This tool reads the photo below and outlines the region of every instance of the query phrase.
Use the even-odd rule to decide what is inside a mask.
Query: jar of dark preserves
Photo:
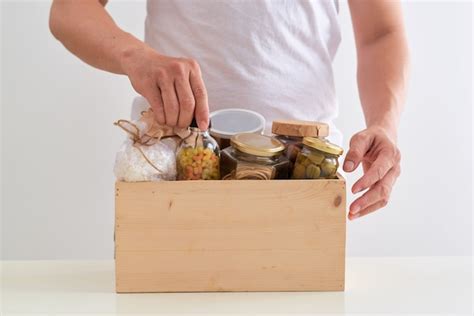
[[[264,180],[277,179],[284,179],[288,178],[288,160],[283,154],[285,147],[281,142],[269,136],[252,133],[236,134],[231,139],[231,146],[223,150],[221,154],[221,169],[222,179],[227,180],[233,179],[237,180],[248,179]]]

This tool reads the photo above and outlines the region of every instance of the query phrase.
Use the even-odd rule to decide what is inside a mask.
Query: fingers
[[[161,83],[160,86],[161,93],[164,106],[165,119],[166,123],[165,124],[173,127],[177,125],[179,113],[179,104],[175,89],[173,84],[169,82]]]
[[[201,130],[206,130],[208,127],[208,116],[207,93],[201,77],[199,66],[196,61],[188,59],[172,59],[164,70],[157,71],[157,79],[161,92],[161,97],[164,109],[165,123],[168,126],[184,128],[189,126],[194,115]]]
[[[350,148],[346,156],[345,161],[343,165],[343,171],[350,172],[356,169],[359,165],[372,144],[373,138],[370,134],[358,133],[353,136],[350,142]]]
[[[392,169],[383,179],[375,184],[371,189],[366,192],[352,203],[350,207],[350,213],[356,213],[372,204],[376,203],[380,200],[388,200],[391,192],[392,187],[395,181],[398,176],[397,168]]]
[[[367,214],[372,212],[387,205],[394,184],[400,173],[399,164],[390,170],[383,179],[382,179],[373,186],[366,192],[352,203],[350,206],[349,219],[353,219]]]
[[[351,140],[350,145],[350,149],[346,157],[343,169],[347,172],[355,170],[362,161],[364,168],[364,175],[352,186],[352,192],[355,193],[370,189],[351,204],[348,218],[353,219],[368,214],[384,206],[388,203],[392,188],[396,180],[400,173],[400,152],[395,144],[384,129],[377,126],[373,126],[355,135]]]
[[[164,111],[164,107],[160,90],[155,84],[155,82],[151,82],[145,89],[144,93],[143,91],[143,96],[145,97],[152,108],[155,115],[156,120],[159,124],[163,125],[166,123]]]
[[[144,53],[137,55],[127,63],[127,74],[134,89],[140,94],[147,99],[155,114],[156,120],[159,124],[174,127],[184,128],[189,126],[195,114],[200,130],[207,130],[209,113],[207,97],[207,92],[202,79],[200,69],[198,64],[194,59],[177,58],[161,55],[151,50],[149,50]]]
[[[175,87],[179,103],[179,116],[177,124],[179,128],[184,128],[189,126],[192,120],[194,114],[195,102],[194,96],[189,82],[182,79],[180,79],[175,82]]]
[[[376,159],[365,172],[363,176],[353,185],[352,190],[353,193],[357,193],[362,191],[370,187],[382,179],[393,166],[396,163],[398,163],[388,149],[381,150]]]
[[[349,213],[348,217],[350,221],[358,218],[369,214],[385,206],[387,204],[385,204],[381,201],[371,205],[365,209],[357,213]]]
[[[191,72],[190,73],[189,79],[194,97],[195,101],[195,117],[199,127],[202,130],[207,130],[209,123],[209,112],[207,92],[204,83],[202,79],[201,74],[199,67],[197,63],[193,63]]]

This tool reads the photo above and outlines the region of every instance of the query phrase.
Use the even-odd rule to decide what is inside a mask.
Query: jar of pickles
[[[292,176],[293,179],[333,179],[337,177],[337,170],[339,166],[338,158],[342,155],[343,149],[338,146],[327,141],[312,137],[305,137],[303,140],[303,148],[297,157],[293,171]]]
[[[189,134],[182,141],[177,151],[176,159],[177,175],[177,180],[216,180],[220,179],[220,173],[219,166],[220,154],[219,147],[216,141],[209,135],[208,131],[202,131],[198,128],[195,120],[194,119],[188,130]]]
[[[237,179],[235,180],[248,179],[261,180],[280,179],[284,179],[288,178],[288,160],[283,154],[285,147],[281,142],[271,137],[254,133],[244,133],[232,136],[230,141],[231,146],[223,150],[221,154],[221,169],[222,179],[226,180]]]
[[[303,137],[316,137],[324,139],[328,134],[329,126],[324,123],[311,121],[291,120],[276,120],[272,122],[272,133],[276,135],[275,137],[285,145],[285,149],[284,153],[289,160],[290,177],[298,154],[303,149]]]

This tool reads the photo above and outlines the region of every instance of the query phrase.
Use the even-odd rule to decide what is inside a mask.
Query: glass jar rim
[[[253,133],[244,133],[235,135],[231,139],[231,146],[242,152],[255,156],[270,157],[276,156],[282,154],[285,148],[284,144],[278,140],[272,137],[264,135]]]
[[[339,155],[339,156],[343,154],[343,148],[340,147],[327,141],[324,141],[318,138],[312,137],[304,137],[303,140],[303,144],[311,148],[319,150],[323,152],[335,155]]]

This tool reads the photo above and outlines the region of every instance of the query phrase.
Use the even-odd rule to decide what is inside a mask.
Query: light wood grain
[[[272,133],[278,135],[282,135],[300,137],[310,136],[313,137],[324,137],[328,136],[329,132],[329,128],[328,124],[320,122],[313,121],[291,120],[274,120],[272,123]]]
[[[192,291],[293,291],[316,290],[332,291],[344,289],[345,234],[345,181],[341,178],[334,180],[290,180],[260,181],[256,180],[151,182],[137,183],[117,182],[116,189],[116,292],[169,292]]]

